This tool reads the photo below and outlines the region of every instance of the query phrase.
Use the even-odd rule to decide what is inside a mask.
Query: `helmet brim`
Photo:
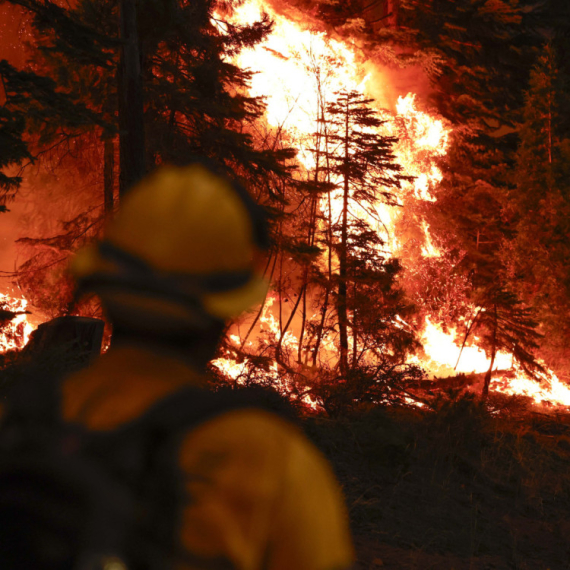
[[[239,288],[228,291],[207,294],[201,299],[206,312],[216,317],[224,320],[234,317],[247,310],[263,302],[267,294],[269,286],[269,281],[258,275],[254,275],[245,285]]]
[[[241,287],[230,290],[212,293],[208,292],[203,293],[199,301],[207,314],[218,319],[226,320],[237,316],[243,312],[263,302],[269,289],[269,282],[260,275],[255,274]],[[114,275],[120,276],[121,268],[101,254],[97,246],[89,245],[78,251],[71,264],[71,272],[79,282],[95,274],[105,275],[112,281]],[[95,287],[94,293],[98,292]]]

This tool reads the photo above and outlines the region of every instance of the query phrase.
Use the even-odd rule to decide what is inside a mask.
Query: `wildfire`
[[[264,347],[268,345],[268,339],[272,337],[277,341],[281,340],[282,350],[298,351],[298,338],[289,330],[282,336],[278,321],[271,311],[276,298],[275,295],[269,295],[263,307],[259,320],[260,329],[256,338],[256,343],[250,340],[243,342],[239,334],[231,334],[228,338],[234,350],[226,348],[225,355],[212,361],[212,365],[228,378],[241,385],[247,385],[253,370],[251,366],[251,359],[245,356],[238,362],[233,353],[236,349],[254,352],[258,355],[263,355]],[[287,383],[280,374],[278,361],[272,361],[269,365],[264,376],[265,381],[269,380],[271,384],[277,384],[283,389],[290,394],[297,392],[297,387]],[[297,398],[307,406],[313,409],[318,407],[309,393],[296,393]]]
[[[458,344],[456,331],[452,329],[446,333],[439,327],[426,318],[426,325],[422,338],[422,343],[426,358],[418,363],[435,377],[444,378],[460,373],[469,374],[486,372],[490,365],[490,360],[481,349],[475,346],[465,346],[462,350]],[[566,407],[570,406],[570,388],[559,380],[557,376],[551,371],[540,374],[540,382],[529,378],[526,373],[515,365],[510,354],[503,352],[498,352],[495,358],[491,390],[509,395],[516,395],[530,397],[537,405]]]
[[[427,358],[421,362],[422,366],[435,376],[446,377],[459,373],[486,372],[490,365],[490,361],[483,350],[475,346],[465,346],[461,351],[457,337],[456,331],[452,329],[446,333],[441,327],[432,323],[428,316],[422,339],[423,348]],[[500,352],[496,355],[494,370],[507,370],[512,368],[512,357],[508,354]]]
[[[520,370],[515,372],[514,377],[506,375],[494,381],[494,387],[496,391],[511,395],[522,395],[531,398],[535,403],[550,407],[555,406],[566,407],[570,406],[570,388],[565,384],[560,381],[556,375],[549,371],[541,375],[541,379],[540,383],[530,379]]]
[[[264,97],[267,105],[266,121],[271,127],[287,134],[289,144],[299,149],[297,158],[308,171],[315,167],[314,134],[324,109],[341,90],[354,90],[371,97],[372,89],[367,93],[369,75],[366,71],[367,62],[361,53],[350,44],[327,36],[324,32],[308,29],[275,12],[261,0],[247,0],[237,8],[232,18],[234,24],[250,23],[267,11],[274,22],[274,30],[263,44],[242,52],[237,59],[238,65],[252,70],[251,95]],[[377,108],[385,122],[382,126],[382,134],[399,138],[394,151],[406,174],[415,178],[407,184],[397,198],[400,205],[406,206],[414,201],[435,201],[435,190],[444,176],[437,164],[439,158],[447,153],[449,130],[441,120],[419,109],[415,95],[410,93],[397,99],[394,112]],[[246,382],[252,372],[251,360],[243,352],[263,357],[271,341],[285,353],[298,355],[293,361],[302,363],[298,329],[293,325],[283,334],[282,302],[289,300],[274,292],[268,298],[257,319],[243,322],[246,334],[236,325],[230,338],[233,348],[212,364],[236,382]],[[446,332],[427,319],[422,337],[425,359],[418,363],[435,376],[443,377],[459,373],[486,372],[491,364],[484,351],[474,346],[459,347],[454,329]],[[557,405],[570,405],[570,391],[553,374],[547,374],[542,387],[519,372],[506,374],[513,366],[511,354],[498,353],[495,360],[495,371],[504,371],[503,379],[493,381],[490,388],[509,394],[529,394],[537,403],[551,402]],[[397,256],[401,247],[395,229],[400,213],[397,208],[379,204],[373,213],[366,206],[354,205],[351,213],[365,220],[378,231],[392,253]],[[270,360],[264,370],[264,381],[278,384],[287,391],[293,391],[293,386],[284,386],[283,368],[277,360]],[[332,336],[325,334],[322,339],[320,365],[332,367],[338,351]],[[431,240],[429,227],[421,220],[418,225],[424,238],[421,250],[424,257],[436,257],[441,254]],[[333,219],[338,218],[342,209],[341,192],[333,192],[319,204],[324,213],[329,207]],[[300,396],[307,404],[314,405],[309,396]],[[305,364],[304,377],[311,376],[311,370]],[[324,254],[320,263],[326,263]]]
[[[0,294],[0,353],[4,353],[8,351],[23,348],[28,341],[31,333],[34,329],[33,325],[28,321],[27,300],[22,298],[13,298],[6,294]]]
[[[331,101],[335,90],[352,89],[363,90],[367,77],[358,64],[356,53],[342,42],[326,37],[325,33],[301,29],[297,24],[274,12],[260,0],[249,0],[236,9],[232,19],[235,24],[248,23],[260,18],[263,12],[268,12],[275,24],[273,33],[261,44],[240,54],[237,61],[240,66],[251,69],[254,73],[251,83],[250,95],[264,97],[267,105],[266,120],[272,126],[286,129],[291,136],[297,135],[300,139],[296,143],[303,143],[303,137],[315,131],[315,121],[322,101]],[[310,162],[310,154],[301,150],[300,155]]]
[[[414,185],[414,197],[421,200],[435,201],[431,191],[443,178],[441,171],[434,162],[437,158],[447,153],[449,132],[441,120],[435,119],[428,114],[417,109],[416,94],[409,93],[406,97],[399,97],[396,106],[397,114],[394,122],[393,133],[400,138],[395,150],[401,164],[405,166],[408,175],[415,176]]]

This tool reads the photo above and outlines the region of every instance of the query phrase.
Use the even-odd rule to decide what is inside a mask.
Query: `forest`
[[[306,430],[332,462],[346,494],[361,568],[569,568],[570,554],[567,548],[570,450],[570,190],[570,4],[554,0],[4,0],[0,2],[0,218],[13,230],[14,254],[0,280],[2,367],[13,362],[37,324],[65,314],[105,318],[96,297],[77,300],[67,266],[75,251],[98,236],[131,185],[154,167],[207,157],[221,163],[269,212],[273,245],[264,267],[271,288],[265,302],[231,324],[210,370],[213,385],[260,386],[289,401],[306,423]],[[113,343],[107,326],[104,344]]]

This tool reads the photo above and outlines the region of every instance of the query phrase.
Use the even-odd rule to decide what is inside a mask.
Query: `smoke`
[[[404,97],[410,93],[416,94],[422,102],[426,100],[430,90],[429,80],[420,66],[412,66],[405,68],[397,68],[379,64],[372,60],[367,60],[364,65],[364,68],[369,75],[365,88],[367,95],[375,99],[381,107],[389,110],[394,113],[396,110],[395,106],[399,97]]]
[[[30,30],[28,24],[29,19],[21,8],[7,3],[0,3],[0,60],[5,59],[12,65],[18,68],[23,67],[29,57],[29,52],[26,48],[27,43],[31,38]]]

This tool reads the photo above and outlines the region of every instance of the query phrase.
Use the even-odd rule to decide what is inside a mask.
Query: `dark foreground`
[[[310,419],[306,430],[332,462],[345,491],[357,550],[360,569],[475,570],[491,569],[558,570],[570,568],[570,416],[541,414],[522,410],[520,400],[496,402],[504,410],[491,415],[473,399],[442,397],[436,412],[377,410],[349,419],[336,420]]]
[[[431,410],[378,408],[341,419],[311,418],[303,420],[306,432],[331,461],[345,492],[357,551],[359,569],[438,570],[570,570],[570,414],[529,412],[523,400],[504,397],[490,400],[491,413],[474,398],[448,392],[440,397]],[[8,367],[0,371],[0,403],[7,388],[29,373],[24,366]],[[59,375],[61,366],[82,365],[54,355],[54,370],[43,364],[41,376]],[[37,362],[30,370],[37,371]]]

